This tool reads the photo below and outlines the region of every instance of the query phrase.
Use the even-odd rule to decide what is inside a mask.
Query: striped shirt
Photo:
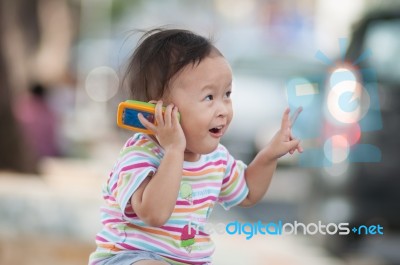
[[[224,209],[228,209],[240,203],[249,194],[244,177],[245,164],[234,159],[223,145],[219,145],[216,150],[209,154],[203,156],[196,162],[183,161],[183,168],[181,184],[175,207],[169,220],[162,227],[151,227],[138,218],[133,210],[130,199],[132,195],[147,176],[156,172],[163,157],[163,149],[153,140],[145,134],[137,133],[127,141],[120,153],[119,158],[103,188],[103,197],[105,201],[105,206],[101,208],[101,218],[103,227],[96,237],[97,250],[91,254],[89,264],[94,265],[107,258],[121,251],[140,250],[155,252],[171,264],[203,264],[211,261],[211,256],[214,251],[214,245],[206,231],[205,225],[216,202],[220,203]]]

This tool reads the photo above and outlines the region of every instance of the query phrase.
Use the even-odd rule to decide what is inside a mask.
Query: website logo
[[[344,161],[351,162],[381,162],[381,152],[378,147],[368,143],[360,143],[362,132],[381,130],[382,126],[376,74],[373,68],[360,68],[359,64],[373,54],[370,50],[365,51],[358,59],[353,62],[345,61],[346,39],[339,39],[339,44],[342,57],[340,61],[334,62],[327,57],[321,50],[316,53],[316,58],[326,64],[328,69],[325,75],[296,78],[291,79],[287,84],[287,90],[288,102],[291,109],[297,109],[300,105],[303,109],[292,129],[294,136],[302,140],[314,140],[317,145],[310,147],[305,146],[305,150],[299,158],[299,165],[306,167],[328,167]]]
[[[339,235],[344,236],[352,234],[359,235],[384,235],[383,226],[379,224],[373,225],[363,225],[351,227],[349,223],[333,223],[323,224],[320,220],[316,223],[311,223],[305,224],[301,222],[294,221],[293,223],[285,223],[281,220],[274,222],[263,223],[261,220],[253,223],[247,222],[241,222],[236,220],[228,223],[219,223],[215,224],[209,223],[201,225],[189,223],[189,228],[194,230],[196,234],[202,233],[213,234],[225,234],[243,236],[248,240],[252,238],[256,235],[269,235],[276,236],[299,235]]]

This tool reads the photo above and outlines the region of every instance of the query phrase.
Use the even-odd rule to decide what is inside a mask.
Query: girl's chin
[[[185,154],[186,155],[196,157],[196,156],[200,157],[200,155],[210,154],[211,153],[217,149],[219,142],[218,143],[205,145],[192,148],[190,148],[186,149]]]

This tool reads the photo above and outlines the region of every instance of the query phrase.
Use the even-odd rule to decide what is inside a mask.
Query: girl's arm
[[[170,150],[172,151],[166,151],[156,174],[147,178],[134,193],[131,199],[132,206],[135,212],[141,220],[148,224],[148,225],[158,227],[163,225],[170,217],[175,206],[180,186],[182,172],[183,156],[183,152],[179,152]]]
[[[291,132],[291,124],[289,118],[289,109],[286,109],[283,116],[280,130],[275,135],[267,147],[260,151],[246,169],[245,174],[245,178],[249,191],[247,196],[239,205],[244,207],[251,206],[255,204],[262,199],[268,188],[277,165],[278,158],[289,152],[292,154],[296,149],[301,153],[304,149],[299,145],[300,141],[293,138]]]
[[[159,143],[164,148],[164,156],[159,167],[154,175],[147,178],[132,195],[131,201],[133,209],[140,219],[151,226],[162,226],[170,217],[175,206],[179,191],[182,174],[182,169],[184,157],[184,151],[186,147],[186,140],[178,118],[178,109],[171,104],[167,107],[163,118],[162,109],[162,102],[158,101],[156,107],[155,117],[157,125],[152,124],[139,113],[139,119],[146,128],[152,130],[155,134]]]

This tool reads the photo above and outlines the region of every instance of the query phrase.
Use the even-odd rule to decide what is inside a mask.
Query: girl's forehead
[[[188,83],[196,82],[197,85],[207,85],[207,83],[213,84],[226,81],[231,82],[232,76],[232,72],[231,68],[229,64],[225,58],[221,56],[213,56],[204,58],[200,63],[196,64],[191,64],[187,66],[174,78],[173,82],[177,85],[188,85]]]

